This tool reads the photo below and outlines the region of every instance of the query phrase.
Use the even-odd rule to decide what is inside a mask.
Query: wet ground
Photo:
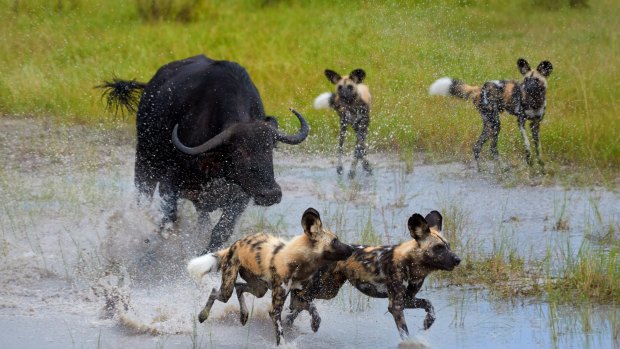
[[[269,300],[249,298],[252,315],[247,327],[240,326],[235,296],[226,304],[216,303],[210,320],[198,325],[196,318],[212,287],[220,285],[216,274],[197,285],[185,273],[185,264],[205,242],[194,230],[195,213],[190,203],[181,203],[177,234],[166,240],[158,240],[154,233],[159,216],[156,199],[147,209],[134,206],[133,169],[133,137],[127,129],[99,130],[83,127],[59,127],[33,120],[0,119],[1,172],[0,177],[0,336],[3,348],[261,348],[273,346],[273,329],[267,314]],[[408,238],[405,222],[413,212],[425,214],[434,209],[459,222],[461,246],[485,253],[506,245],[523,257],[537,259],[552,254],[555,265],[562,265],[565,251],[577,251],[584,242],[602,248],[598,238],[620,223],[620,194],[606,189],[575,189],[498,180],[493,174],[479,174],[462,163],[428,165],[419,160],[409,166],[388,154],[371,155],[375,175],[366,177],[360,170],[355,181],[336,174],[333,155],[300,156],[288,154],[294,148],[284,147],[275,153],[276,177],[283,190],[282,203],[268,208],[252,206],[245,212],[236,232],[237,237],[260,229],[284,236],[300,235],[299,217],[308,206],[318,209],[325,224],[347,242],[395,244]],[[414,339],[402,344],[385,300],[370,299],[345,286],[336,300],[317,302],[323,322],[317,334],[311,331],[307,314],[303,314],[285,336],[288,348],[394,348],[399,346],[417,348],[611,348],[619,345],[620,311],[616,306],[557,306],[529,298],[499,299],[482,286],[464,287],[446,286],[439,282],[428,282],[418,296],[432,300],[438,318],[430,330],[422,331],[423,310],[408,310],[405,315]]]

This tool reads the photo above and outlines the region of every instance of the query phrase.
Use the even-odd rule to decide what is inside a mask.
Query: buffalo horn
[[[294,109],[290,108],[291,112],[295,114],[300,122],[301,126],[299,131],[297,134],[291,135],[286,134],[278,130],[276,132],[276,140],[286,144],[290,144],[293,145],[298,144],[305,140],[308,135],[309,131],[309,127],[306,121],[301,114]]]

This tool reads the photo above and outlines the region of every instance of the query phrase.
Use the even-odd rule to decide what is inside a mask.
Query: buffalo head
[[[301,114],[291,108],[292,112],[297,116],[301,125],[298,133],[291,135],[286,134],[278,130],[274,119],[270,118],[236,123],[202,144],[195,147],[190,147],[183,145],[178,136],[178,123],[174,128],[172,135],[173,144],[180,151],[186,154],[196,156],[196,165],[209,177],[223,177],[239,186],[249,195],[253,197],[256,204],[264,206],[269,206],[280,202],[282,196],[281,187],[275,182],[273,166],[273,149],[278,141],[287,144],[299,144],[306,138],[309,132],[309,126]]]

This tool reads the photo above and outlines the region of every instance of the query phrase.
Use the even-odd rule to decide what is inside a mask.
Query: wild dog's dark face
[[[366,73],[361,69],[356,69],[351,72],[348,76],[343,77],[334,71],[326,69],[325,74],[328,80],[332,83],[336,85],[336,93],[340,99],[346,102],[351,102],[355,101],[358,97],[359,93],[358,88],[358,84],[361,84],[366,77]]]
[[[321,259],[330,262],[344,260],[348,258],[352,254],[353,250],[351,246],[340,241],[335,234],[322,226],[322,224],[319,213],[312,208],[308,208],[304,213],[302,217],[302,226],[307,237],[313,242],[314,248],[313,252],[321,254]]]
[[[521,58],[517,60],[517,66],[519,70],[524,76],[523,86],[526,94],[526,98],[530,98],[535,104],[543,104],[547,87],[547,78],[553,70],[552,64],[548,61],[544,61],[540,62],[536,70],[532,70],[528,62],[525,59]]]
[[[450,250],[449,244],[441,234],[442,226],[442,217],[440,213],[436,211],[432,211],[425,218],[416,213],[411,216],[408,221],[408,227],[411,235],[418,243],[423,252],[422,260],[420,262],[434,269],[451,271],[459,264],[461,260],[455,253]]]

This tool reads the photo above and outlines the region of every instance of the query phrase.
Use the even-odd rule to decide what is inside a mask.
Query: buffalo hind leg
[[[179,196],[179,189],[174,184],[161,182],[160,185],[160,194],[162,199],[161,208],[163,215],[160,225],[160,233],[164,239],[168,238],[173,225],[177,219],[177,203]]]

